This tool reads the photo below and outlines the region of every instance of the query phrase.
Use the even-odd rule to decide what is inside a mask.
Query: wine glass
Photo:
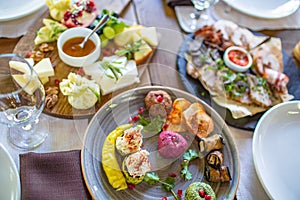
[[[190,28],[193,32],[194,31],[201,27],[210,23],[210,17],[206,12],[208,8],[209,8],[218,2],[220,0],[191,0],[196,11],[190,14],[191,21]]]
[[[14,54],[0,54],[0,124],[4,125],[8,127],[8,140],[14,145],[23,149],[30,149],[36,147],[42,143],[43,143],[48,134],[48,132],[42,129],[37,129],[38,127],[39,117],[44,107],[45,101],[45,93],[44,88],[36,73],[27,61],[21,56]]]

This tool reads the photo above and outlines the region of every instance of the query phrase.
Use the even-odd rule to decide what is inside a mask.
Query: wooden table
[[[146,26],[153,26],[158,27],[160,40],[159,46],[152,58],[150,63],[142,77],[140,85],[158,85],[169,86],[180,89],[185,90],[178,73],[176,69],[176,62],[177,50],[184,38],[185,34],[180,29],[173,9],[167,7],[164,1],[160,0],[153,0],[149,1],[141,0],[132,0],[126,7],[120,15],[127,20]],[[252,157],[252,140],[253,132],[230,127],[237,146],[239,151],[240,161],[240,183],[237,194],[237,199],[261,199],[269,199],[259,181],[254,168]],[[88,123],[88,119],[80,120],[66,120],[44,115],[42,115],[44,125],[49,127],[49,136],[44,144],[32,151],[43,152],[59,151],[75,149],[80,149],[82,144],[82,139]],[[300,39],[300,30],[281,30],[277,31],[262,31],[262,33],[272,36],[280,37],[282,40],[283,48],[292,58],[292,50],[295,45]],[[0,38],[0,53],[9,53],[13,51],[20,38],[9,39],[7,38]],[[6,140],[5,134],[0,134],[0,142],[4,144],[12,155],[18,167],[19,161],[18,155],[25,152],[20,152],[20,150],[10,146]],[[97,5],[105,6],[102,1],[98,0]],[[1,126],[1,130],[6,128]]]

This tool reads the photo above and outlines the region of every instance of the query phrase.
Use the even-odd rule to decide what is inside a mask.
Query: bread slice
[[[166,129],[167,130],[175,132],[182,132],[186,131],[186,130],[182,114],[184,110],[186,110],[191,104],[190,102],[183,98],[178,98],[176,99],[175,99],[172,106],[172,110],[167,117],[166,122],[168,125]]]
[[[193,103],[190,107],[183,112],[183,118],[187,128],[190,132],[196,135],[200,138],[204,138],[206,137],[213,131],[214,127],[213,121],[211,117],[207,114],[202,104],[198,103]]]

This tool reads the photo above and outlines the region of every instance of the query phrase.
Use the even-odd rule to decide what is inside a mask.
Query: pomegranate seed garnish
[[[30,57],[31,55],[31,51],[27,51],[26,53],[26,57]]]
[[[178,190],[177,194],[178,194],[179,197],[182,197],[182,190]]]
[[[169,124],[168,123],[164,123],[162,128],[164,129],[164,130],[168,128]]]
[[[201,198],[202,196],[202,198],[205,197],[205,191],[202,189],[201,188],[198,192]]]
[[[205,200],[211,200],[211,196],[209,195],[205,195],[204,199],[205,197]]]
[[[144,111],[143,107],[140,107],[138,111],[138,114],[142,114]]]
[[[128,189],[133,190],[135,187],[135,185],[130,183],[126,184],[128,185]]]
[[[169,177],[176,177],[176,174],[175,173],[171,173],[170,172]]]
[[[132,119],[134,122],[138,121],[139,120],[139,116],[133,116]]]
[[[163,197],[162,200],[167,200],[167,197]]]
[[[58,85],[59,85],[60,81],[57,79],[55,79],[55,84]]]
[[[163,101],[163,97],[160,95],[155,99],[159,102],[162,102]]]
[[[133,123],[134,122],[132,118],[133,117],[129,117],[129,123]]]

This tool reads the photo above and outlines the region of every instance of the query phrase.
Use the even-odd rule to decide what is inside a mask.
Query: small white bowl
[[[246,50],[240,47],[236,46],[232,46],[228,48],[227,48],[224,53],[223,58],[225,65],[231,69],[237,72],[244,72],[248,70],[251,66],[253,62],[253,60],[251,54]],[[229,56],[228,56],[231,51],[237,51],[241,52],[247,57],[248,63],[245,65],[240,65],[236,63],[235,63],[231,60],[230,60]]]
[[[59,56],[62,61],[67,64],[74,67],[81,67],[92,64],[93,63],[99,58],[101,51],[101,42],[99,36],[95,33],[90,37],[90,41],[91,39],[95,44],[95,49],[93,52],[86,56],[80,57],[74,57],[67,54],[62,50],[63,44],[68,40],[75,37],[80,37],[80,36],[84,37],[91,33],[92,31],[91,29],[80,27],[74,27],[76,28],[71,28],[63,32],[59,37],[57,41],[57,45],[58,51]]]

